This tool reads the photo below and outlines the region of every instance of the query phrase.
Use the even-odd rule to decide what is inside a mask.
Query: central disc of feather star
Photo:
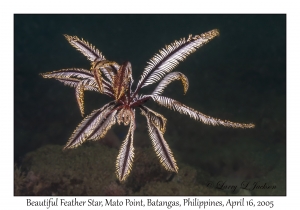
[[[120,124],[129,125],[129,130],[121,146],[116,163],[116,175],[120,181],[124,181],[128,176],[132,166],[134,155],[133,139],[135,127],[135,109],[140,108],[141,114],[146,117],[149,135],[151,139],[153,147],[163,167],[167,170],[177,173],[178,167],[173,154],[163,136],[166,129],[166,118],[160,114],[148,108],[145,104],[148,100],[152,100],[160,105],[189,116],[195,120],[211,125],[221,125],[234,128],[253,128],[255,124],[251,124],[238,123],[219,119],[208,116],[173,99],[162,95],[165,88],[173,81],[179,80],[183,83],[184,94],[188,91],[189,83],[187,77],[180,72],[171,72],[175,67],[189,55],[214,38],[219,35],[219,31],[215,29],[195,36],[189,35],[187,39],[183,38],[170,44],[161,49],[148,63],[134,91],[132,89],[133,80],[132,75],[132,68],[130,62],[125,62],[121,65],[113,61],[107,60],[101,52],[92,45],[76,36],[64,35],[70,44],[87,57],[91,64],[90,70],[79,68],[71,68],[40,74],[45,78],[53,78],[67,85],[75,88],[75,93],[81,115],[84,116],[84,91],[87,90],[99,92],[113,98],[113,101],[94,111],[83,119],[71,136],[64,149],[74,148],[80,145],[87,140],[98,140],[104,137],[109,129],[117,122]],[[139,95],[138,93],[142,87],[161,81],[150,95]]]

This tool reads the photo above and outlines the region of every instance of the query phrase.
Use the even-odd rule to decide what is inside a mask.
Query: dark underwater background
[[[101,186],[107,190],[99,193],[99,195],[177,195],[198,195],[198,189],[204,195],[230,194],[251,195],[286,195],[286,15],[178,15],[113,15],[25,15],[16,14],[14,18],[14,153],[15,175],[15,195],[97,195],[84,186],[82,191],[69,190],[68,186],[83,185],[86,181],[68,178],[52,181],[44,175],[50,173],[39,169],[41,164],[51,171],[51,164],[55,165],[67,160],[59,153],[65,153],[61,149],[82,119],[75,97],[75,90],[53,79],[44,79],[38,74],[66,68],[90,68],[90,62],[66,41],[63,34],[74,35],[84,38],[98,48],[107,58],[121,64],[126,61],[130,61],[133,69],[134,88],[149,59],[164,46],[191,34],[196,35],[216,28],[220,30],[220,36],[200,48],[177,66],[173,71],[180,71],[188,77],[190,85],[187,94],[183,96],[183,88],[179,81],[174,82],[167,87],[163,95],[173,98],[207,115],[236,122],[255,123],[255,129],[238,129],[209,126],[151,102],[147,102],[147,106],[168,118],[167,129],[164,136],[181,168],[186,172],[180,175],[182,180],[186,174],[192,174],[190,186],[204,186],[191,191],[183,191],[177,182],[175,186],[164,185],[165,177],[156,178],[160,173],[149,173],[152,177],[141,176],[139,184],[133,186],[130,181],[124,186],[114,181],[115,174],[110,175],[112,186]],[[139,158],[146,151],[155,156],[146,127],[146,121],[137,109],[137,128],[135,132],[134,144]],[[113,171],[119,146],[126,135],[128,128],[123,126],[115,125],[100,147],[112,149],[111,166]],[[89,114],[93,110],[99,108],[112,99],[104,95],[85,91],[85,113]],[[225,185],[240,185],[246,180],[249,185],[256,183],[269,187],[253,190],[247,188],[242,191],[225,189]],[[99,143],[94,142],[82,145],[79,154]],[[142,89],[141,94],[151,93],[158,83]],[[101,157],[102,153],[92,150],[96,153],[86,153],[94,160]],[[52,175],[64,176],[65,166],[56,170]],[[132,168],[133,176],[139,176],[138,169]],[[170,191],[163,192],[155,186],[162,186]],[[158,159],[154,159],[152,164],[160,165]],[[48,163],[45,158],[58,161]],[[205,186],[216,191],[206,191]],[[85,173],[98,173],[92,170]],[[54,153],[60,157],[55,160]],[[139,163],[143,165],[143,157]]]

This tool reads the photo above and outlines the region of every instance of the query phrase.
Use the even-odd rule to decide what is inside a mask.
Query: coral
[[[192,196],[199,195],[227,195],[222,191],[218,190],[201,185],[196,183],[196,178],[197,174],[196,170],[191,167],[187,166],[182,166],[179,172],[171,181],[167,182],[161,182],[153,181],[148,183],[143,187],[142,187],[140,191],[133,195],[145,195],[154,196],[158,195],[161,196],[165,195],[172,196],[179,196],[188,195]]]
[[[126,191],[124,187],[124,186],[121,185],[115,182],[113,182],[111,183],[103,189],[104,195],[109,196],[122,196],[126,195]]]
[[[103,190],[107,185],[115,180],[114,171],[115,171],[114,164],[115,157],[117,156],[117,150],[97,143],[90,143],[93,145],[87,144],[81,148],[71,150],[63,151],[61,146],[53,145],[48,145],[41,148],[34,152],[27,154],[23,164],[29,172],[27,178],[29,181],[27,187],[27,194],[30,195],[99,195],[104,194]]]
[[[133,195],[139,195],[158,196],[156,195],[163,196],[189,196],[206,195],[204,196],[213,195],[225,195],[227,194],[222,191],[218,190],[206,187],[207,186],[199,185],[186,185],[176,182],[150,182],[137,193]]]
[[[131,188],[133,192],[139,191],[141,187],[148,183],[149,182],[165,182],[172,174],[172,172],[167,171],[159,164],[159,160],[156,155],[152,148],[136,148],[135,152],[135,156],[133,168],[131,174],[128,179],[126,183],[125,183],[127,187]]]
[[[19,166],[18,168],[16,164],[14,166],[14,195],[19,195],[23,194],[23,189],[26,182],[24,171],[23,173],[21,169]]]
[[[117,149],[111,148],[103,144],[94,142],[72,150],[62,151],[62,147],[57,145],[47,145],[37,150],[26,155],[23,161],[23,165],[28,172],[26,177],[26,195],[126,195],[128,191],[137,191],[142,186],[151,181],[165,181],[171,174],[160,166],[158,159],[152,149],[136,149],[135,154],[136,169],[130,176],[129,180],[121,184],[116,182],[115,173],[114,162],[117,155]]]
[[[151,147],[147,148],[136,148],[135,153],[133,170],[126,181],[120,183],[115,176],[115,160],[118,150],[96,142],[91,142],[85,144],[81,147],[75,149],[62,151],[62,146],[54,145],[46,145],[33,152],[27,154],[23,161],[22,168],[27,172],[26,176],[20,169],[15,167],[15,195],[66,195],[104,195],[113,196],[136,195],[224,195],[229,194],[224,191],[206,186],[206,181],[210,179],[205,172],[183,164],[184,163],[178,162],[180,168],[177,174],[167,171],[159,164],[159,160]],[[202,179],[201,183],[198,179]]]

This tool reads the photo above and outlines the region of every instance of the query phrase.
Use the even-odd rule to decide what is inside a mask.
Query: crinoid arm
[[[80,39],[76,36],[71,36],[64,34],[65,37],[71,45],[79,51],[88,58],[88,60],[92,61],[91,73],[95,78],[98,85],[99,92],[102,93],[104,92],[104,89],[102,73],[106,76],[109,81],[108,84],[112,85],[111,83],[116,73],[120,66],[115,62],[106,60],[102,53],[92,45],[86,41],[82,39]]]
[[[115,109],[108,112],[107,113],[105,119],[103,119],[102,123],[99,124],[90,135],[89,139],[92,140],[96,141],[104,137],[105,137],[106,134],[110,129],[116,122],[116,118],[117,110]]]
[[[78,82],[75,86],[74,84],[75,89],[75,93],[77,101],[82,117],[84,116],[84,90],[90,90],[99,91],[97,87],[98,87],[93,77],[89,79],[86,79],[79,81]],[[104,85],[104,89],[103,93],[107,95],[112,96],[112,89],[109,85],[105,84]],[[70,84],[70,80],[68,83]]]
[[[143,96],[145,97],[149,97],[151,98],[160,105],[179,112],[179,113],[187,115],[194,119],[198,121],[200,121],[206,124],[215,126],[216,125],[222,125],[227,127],[240,128],[254,128],[255,126],[254,124],[250,123],[249,124],[232,122],[227,120],[223,120],[211,117],[204,114],[185,105],[173,99],[167,97],[155,95],[151,95],[147,96]]]
[[[113,85],[113,81],[120,67],[116,62],[105,60],[101,60],[103,61],[98,61],[92,62],[92,64],[91,71],[94,76],[95,79],[98,86],[99,92],[103,94],[105,86],[104,88],[105,83],[112,87]],[[108,80],[104,79],[102,76],[103,73],[104,75]]]
[[[164,90],[172,81],[177,80],[181,80],[182,83],[184,88],[184,95],[187,91],[189,86],[188,78],[185,75],[180,72],[174,72],[167,74],[161,81],[153,92],[152,95],[161,95]]]
[[[178,173],[178,168],[172,152],[169,147],[162,134],[166,131],[165,130],[166,119],[161,115],[148,108],[145,106],[141,106],[142,115],[143,115],[147,118],[148,132],[154,149],[162,165],[166,170]]]
[[[120,148],[119,153],[117,157],[116,166],[116,173],[117,177],[121,182],[126,180],[131,170],[133,162],[134,155],[133,138],[135,127],[135,114],[132,115],[129,128],[127,135]]]
[[[80,81],[77,85],[75,89],[75,93],[78,105],[79,105],[79,107],[82,117],[84,116],[84,88],[83,81]]]
[[[91,139],[95,139],[95,138],[100,136],[103,137],[111,126],[115,123],[115,119],[114,117],[116,113],[115,109],[114,111],[115,104],[114,102],[110,102],[102,107],[102,108],[95,110],[89,115],[83,119],[83,120],[78,126],[73,133],[67,143],[64,149],[70,148],[74,148],[80,145],[87,140]],[[102,132],[101,134],[98,132]]]
[[[98,91],[98,87],[94,78],[93,74],[88,70],[77,68],[72,68],[68,69],[64,69],[56,71],[44,73],[40,74],[45,78],[52,78],[57,80],[68,86],[74,87],[75,89],[75,93],[76,97],[80,110],[82,116],[84,116],[84,90],[87,90]],[[107,95],[112,96],[112,88],[110,82],[103,80],[104,91],[103,93]]]
[[[86,41],[82,39],[80,39],[76,36],[71,36],[64,34],[65,37],[71,45],[79,51],[88,58],[88,60],[92,61],[93,62],[97,60],[98,61],[106,60],[105,59],[105,58],[100,51]]]
[[[210,40],[219,35],[219,30],[215,29],[199,35],[194,36],[190,35],[187,39],[183,38],[178,41],[177,40],[169,45],[167,45],[158,52],[160,53],[155,54],[151,60],[148,63],[138,83],[135,93],[141,88],[154,83],[158,81],[164,77],[168,73],[172,71],[179,63],[179,62],[184,60],[187,56],[196,51],[196,49],[209,42]]]
[[[126,91],[129,90],[130,86],[130,85],[132,82],[132,70],[131,63],[129,62],[125,62],[119,69],[113,80],[113,85],[114,97],[116,101],[123,97]]]
[[[51,78],[59,80],[67,79],[71,78],[75,78],[81,80],[85,79],[89,79],[93,78],[93,74],[88,70],[80,68],[69,68],[67,69],[63,69],[55,71],[43,73],[40,73],[40,75],[44,78]]]
[[[108,80],[112,86],[113,79],[114,77],[117,73],[120,67],[120,65],[113,61],[103,60],[101,61],[96,61],[92,63],[91,71],[93,72],[95,70],[100,70]]]
[[[166,129],[166,125],[167,119],[162,115],[152,110],[144,105],[140,105],[139,108],[141,109],[142,113],[144,116],[149,118],[150,122],[156,126],[162,133],[163,134],[164,134]]]

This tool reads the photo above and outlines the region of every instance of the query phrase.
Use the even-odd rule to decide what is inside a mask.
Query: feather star
[[[125,181],[131,170],[134,157],[133,137],[136,126],[135,121],[135,108],[140,108],[141,114],[146,117],[149,135],[151,139],[153,147],[162,165],[166,170],[177,173],[178,167],[172,152],[163,136],[166,129],[166,118],[160,114],[148,108],[145,104],[148,100],[152,100],[161,105],[209,125],[221,125],[234,128],[253,128],[255,124],[251,124],[238,123],[219,119],[208,116],[173,99],[162,95],[165,88],[172,82],[176,80],[181,80],[185,94],[189,86],[188,78],[180,72],[171,72],[181,61],[185,60],[187,56],[194,52],[200,47],[219,35],[219,31],[216,29],[195,36],[190,35],[187,39],[183,38],[170,44],[161,49],[148,63],[134,91],[132,91],[133,80],[131,63],[127,61],[120,65],[116,62],[107,60],[101,52],[92,45],[76,36],[64,35],[70,44],[87,57],[91,64],[90,70],[78,68],[63,69],[56,71],[40,74],[45,78],[53,78],[67,85],[75,88],[75,93],[81,115],[84,116],[84,91],[87,90],[99,92],[113,98],[113,101],[94,111],[83,119],[72,134],[64,148],[65,149],[77,147],[87,140],[98,140],[104,137],[109,129],[117,122],[119,124],[129,125],[129,130],[127,135],[121,146],[116,162],[116,172],[117,178],[121,181]],[[150,95],[138,95],[139,89],[160,81],[160,82]]]

